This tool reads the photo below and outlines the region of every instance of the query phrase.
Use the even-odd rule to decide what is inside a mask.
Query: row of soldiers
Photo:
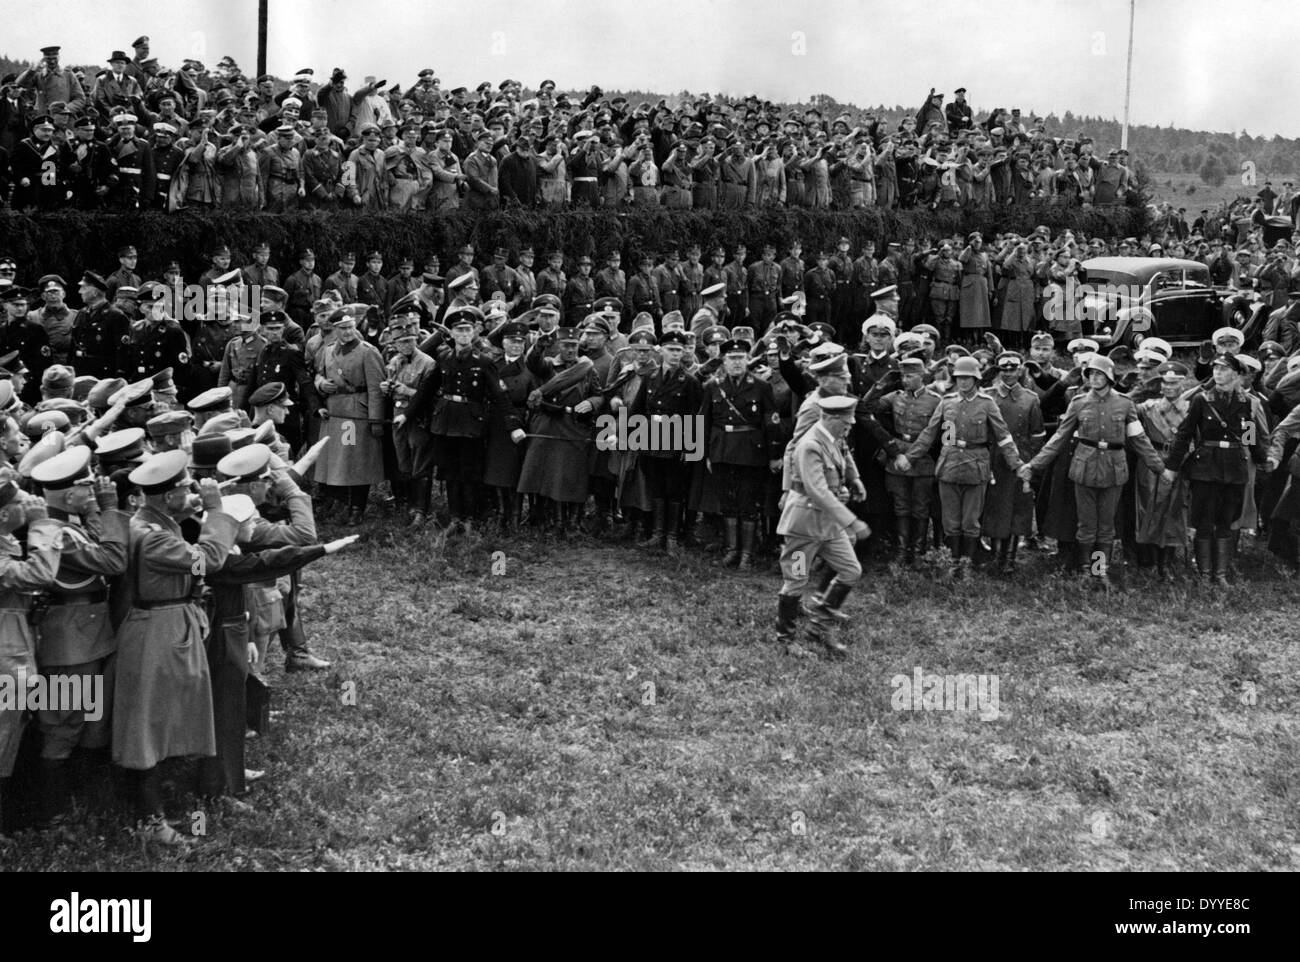
[[[40,821],[64,822],[74,790],[110,757],[129,790],[142,839],[172,846],[187,842],[165,819],[159,765],[169,758],[198,756],[196,794],[205,813],[248,811],[247,786],[265,774],[245,766],[246,731],[264,731],[270,714],[266,665],[272,640],[278,636],[286,652],[285,671],[318,670],[330,666],[308,650],[297,604],[298,573],[305,565],[347,547],[356,536],[319,544],[311,499],[304,487],[320,445],[295,461],[278,430],[288,403],[284,384],[268,384],[252,396],[252,419],[217,401],[180,408],[173,381],[163,373],[128,384],[95,378],[28,407],[15,396],[12,381],[0,381],[0,648],[0,671],[12,687],[38,684],[46,696],[37,703],[0,702],[0,831],[19,818],[10,782],[30,708],[35,760],[31,779]]]

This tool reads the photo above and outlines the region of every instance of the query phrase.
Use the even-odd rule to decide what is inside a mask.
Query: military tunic
[[[210,622],[197,593],[204,572],[221,568],[239,530],[233,518],[219,511],[206,512],[196,545],[187,544],[175,520],[145,504],[131,517],[129,568],[115,606],[126,611],[118,632],[117,676],[113,710],[113,762],[126,768],[146,771],[168,757],[215,754],[211,682],[204,643]]]
[[[520,494],[537,494],[560,503],[581,504],[587,501],[591,473],[595,464],[594,421],[603,405],[600,381],[593,369],[578,384],[543,391],[540,404],[532,410],[529,421],[529,440],[520,475],[518,490]],[[566,369],[542,361],[543,355],[534,349],[527,354],[529,367],[544,385]],[[592,401],[593,411],[587,415],[575,414],[572,409],[584,401]]]
[[[189,354],[188,340],[179,323],[168,317],[156,323],[144,319],[132,325],[132,332],[124,375],[131,381],[143,379],[171,367],[179,398],[187,401],[191,395],[187,392],[190,385]]]
[[[934,484],[935,462],[928,448],[903,471],[895,466],[891,457],[885,463],[885,486],[893,505],[894,516],[924,522],[930,518]],[[888,454],[904,453],[923,431],[941,402],[944,395],[931,385],[924,385],[916,391],[897,390],[879,399],[874,406],[875,413],[888,413],[896,445],[888,450]]]
[[[986,498],[982,521],[983,535],[993,540],[1032,535],[1034,501],[1032,491],[1026,491],[1024,484],[1001,459],[993,464],[993,478]],[[989,389],[1015,442],[1021,461],[1028,461],[1044,443],[1045,433],[1039,399],[1034,392],[1018,384],[1009,387],[1000,381]]]
[[[333,383],[338,389],[337,393],[324,395],[329,416],[322,428],[322,436],[330,438],[315,467],[315,477],[320,483],[332,486],[360,486],[376,484],[383,480],[383,449],[381,439],[373,436],[369,426],[383,421],[384,397],[380,387],[385,375],[382,357],[377,349],[361,340],[344,347],[337,342],[328,345],[322,350],[320,377]]]
[[[1256,423],[1254,407],[1249,396],[1239,390],[1221,391],[1217,387],[1195,395],[1191,400],[1186,417],[1179,426],[1168,459],[1169,468],[1186,472],[1191,492],[1190,526],[1196,529],[1198,539],[1228,538],[1244,504],[1246,484],[1252,480],[1249,464],[1252,457],[1258,464],[1264,461],[1268,443],[1268,427]]]
[[[46,589],[53,583],[59,562],[59,525],[50,519],[33,521],[27,528],[27,559],[22,559],[22,548],[12,535],[0,535],[0,675],[13,679],[35,676],[37,672],[36,643],[29,621],[32,594]],[[0,779],[11,776],[25,720],[25,712],[7,708],[0,711]]]
[[[220,387],[229,386],[232,392],[231,407],[236,410],[241,410],[246,408],[251,389],[250,385],[258,356],[268,343],[259,333],[242,333],[238,336],[231,338],[226,345],[217,384]]]
[[[782,458],[781,417],[770,385],[748,373],[736,378],[720,373],[703,385],[702,413],[706,440],[706,458],[698,502],[703,510],[716,503],[718,513],[748,521],[756,518],[761,511],[768,463]]]
[[[819,421],[793,447],[790,488],[785,497],[776,533],[785,537],[780,563],[783,580],[781,595],[798,596],[806,586],[813,561],[819,556],[825,559],[841,582],[853,584],[861,577],[861,566],[848,533],[858,518],[846,505],[857,471],[844,441],[835,439]]]
[[[83,308],[75,318],[72,334],[72,362],[78,375],[91,375],[101,378],[115,377],[127,369],[127,349],[130,343],[130,323],[125,314],[105,301],[93,308]]]
[[[527,367],[522,357],[512,360],[503,356],[494,362],[510,411],[501,410],[493,411],[489,419],[483,483],[492,487],[509,489],[513,493],[518,483],[528,441],[517,445],[510,437],[515,425],[525,425],[528,419],[527,402],[529,393],[538,386],[537,378]]]
[[[950,537],[978,537],[987,486],[992,477],[990,445],[995,443],[1014,472],[1022,466],[1014,440],[993,397],[978,388],[967,395],[957,391],[944,396],[920,435],[906,453],[909,460],[924,455],[936,439],[941,439],[941,452],[936,464],[945,533]]]
[[[781,267],[774,262],[758,261],[748,267],[747,278],[749,321],[758,336],[762,336],[775,317],[778,307],[781,277]]]
[[[1189,491],[1186,479],[1181,476],[1171,485],[1140,461],[1134,466],[1135,514],[1135,541],[1140,544],[1153,544],[1159,547],[1183,548],[1187,542],[1187,516]],[[1189,402],[1180,398],[1172,401],[1162,397],[1146,400],[1137,405],[1140,418],[1153,445],[1163,458],[1168,458],[1176,432],[1189,411]]]

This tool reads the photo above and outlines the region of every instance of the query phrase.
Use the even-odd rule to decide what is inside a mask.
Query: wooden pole
[[[259,0],[258,25],[257,76],[263,76],[267,71],[267,32],[268,10],[268,0]]]
[[[1121,149],[1127,149],[1128,145],[1129,116],[1134,25],[1136,0],[1130,0],[1130,21],[1127,54],[1124,111],[1121,145]]]

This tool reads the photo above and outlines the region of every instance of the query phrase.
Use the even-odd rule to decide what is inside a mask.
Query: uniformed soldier
[[[978,388],[980,372],[978,363],[972,358],[958,358],[953,370],[956,389],[942,399],[925,428],[904,454],[895,459],[895,466],[906,471],[912,460],[922,458],[938,438],[942,446],[936,469],[945,533],[955,561],[955,572],[959,577],[969,565],[979,540],[981,518],[987,486],[992,476],[990,444],[995,442],[1013,471],[1020,469],[1022,464],[1012,437],[993,398]]]
[[[591,277],[592,259],[584,254],[578,260],[578,273],[569,278],[564,292],[565,314],[567,326],[579,327],[592,310],[596,298],[594,282]]]
[[[157,766],[165,757],[215,754],[210,672],[205,655],[206,616],[199,593],[205,573],[220,568],[236,539],[238,524],[221,510],[221,494],[215,479],[198,481],[198,494],[188,472],[189,456],[181,450],[154,454],[128,476],[139,489],[145,502],[131,519],[128,567],[114,611],[121,614],[113,711],[113,759],[131,778],[138,826],[142,839],[168,845],[184,844],[185,838],[168,825],[164,816]],[[191,546],[181,534],[181,522],[200,521],[197,542]]]
[[[617,298],[621,304],[626,299],[627,277],[621,269],[621,252],[617,249],[611,249],[606,258],[606,266],[596,272],[593,278],[596,298],[611,297]]]
[[[629,408],[629,414],[656,423],[670,424],[670,418],[681,424],[684,432],[687,420],[699,416],[704,393],[699,382],[686,368],[687,338],[682,331],[666,331],[658,342],[660,361],[653,374],[642,378],[639,389]],[[653,528],[650,538],[641,546],[658,547],[662,543],[669,555],[675,557],[679,552],[678,534],[690,479],[685,450],[646,450],[639,452],[637,463],[645,481],[647,496],[650,500]],[[653,344],[653,333],[646,331],[641,333]]]
[[[252,405],[252,397],[262,386],[273,383],[282,383],[289,403],[287,416],[277,427],[292,452],[297,452],[304,440],[304,428],[300,412],[314,412],[320,407],[320,401],[315,392],[312,375],[303,352],[286,342],[285,333],[289,320],[282,311],[270,311],[262,314],[259,332],[264,344],[254,357],[247,379],[246,390],[247,404]]]
[[[357,276],[353,273],[356,263],[356,255],[350,251],[344,251],[340,256],[338,270],[325,279],[323,287],[325,291],[337,291],[342,304],[352,304],[358,302]]]
[[[385,376],[382,356],[378,349],[362,340],[356,319],[365,311],[364,305],[349,305],[332,315],[335,341],[323,349],[314,385],[325,405],[319,413],[324,422],[322,436],[331,438],[316,466],[316,478],[347,512],[347,524],[354,527],[362,522],[371,486],[383,481],[384,397],[381,386]]]
[[[705,484],[713,487],[723,519],[726,551],[722,564],[747,567],[753,560],[757,519],[762,509],[765,469],[776,473],[782,466],[781,421],[771,386],[748,372],[749,342],[732,338],[721,346],[723,372],[705,383],[702,410],[707,448]]]
[[[214,418],[226,413],[233,413],[231,404],[233,393],[229,386],[212,388],[196,396],[188,402],[187,408],[195,416],[195,427],[197,431],[202,432],[208,422]]]
[[[1141,461],[1134,464],[1135,522],[1135,541],[1138,551],[1154,551],[1158,577],[1163,581],[1172,581],[1178,570],[1179,552],[1187,543],[1188,486],[1182,475],[1171,487],[1158,474],[1151,472]],[[1184,365],[1165,363],[1157,377],[1161,396],[1140,401],[1137,405],[1140,418],[1153,446],[1162,457],[1167,459],[1178,429],[1188,413],[1191,401],[1182,395],[1190,373]]]
[[[628,310],[631,314],[646,313],[657,321],[663,313],[659,295],[659,289],[653,277],[654,259],[650,253],[643,253],[638,260],[638,272],[628,279],[626,290],[626,302]]]
[[[73,363],[79,373],[112,378],[126,369],[126,355],[130,340],[129,322],[124,314],[107,301],[107,282],[99,275],[86,271],[81,280],[78,290],[85,305],[74,321],[71,338]]]
[[[1249,458],[1271,470],[1278,466],[1266,458],[1269,439],[1257,424],[1251,400],[1237,382],[1242,369],[1240,356],[1226,353],[1218,356],[1212,367],[1213,387],[1192,397],[1186,418],[1180,423],[1166,463],[1172,473],[1186,468],[1191,496],[1189,524],[1196,532],[1194,545],[1197,565],[1204,582],[1226,587],[1228,568],[1233,548],[1233,526],[1241,512],[1246,495]]]
[[[41,498],[23,493],[14,480],[0,478],[0,675],[8,679],[34,678],[38,672],[36,640],[28,618],[34,595],[52,587],[60,561],[60,525],[48,517],[45,503]],[[8,781],[12,773],[26,716],[18,710],[0,710],[0,831],[3,831]],[[13,533],[25,527],[27,532],[25,552]],[[7,434],[0,423],[0,439]],[[13,424],[12,420],[0,415],[1,419]]]
[[[432,454],[440,479],[446,482],[449,513],[453,523],[461,525],[478,517],[486,447],[486,429],[489,416],[496,414],[506,416],[509,404],[491,360],[473,349],[476,327],[483,324],[483,313],[474,307],[461,307],[448,312],[447,319],[453,342],[452,349],[439,358],[410,398],[405,413],[407,422],[421,423],[427,418],[432,441]],[[512,440],[523,441],[523,424],[515,423],[511,429]]]
[[[554,250],[548,256],[547,267],[537,274],[537,295],[552,294],[562,299],[567,289],[567,278],[563,270],[563,264],[564,256],[562,251]]]
[[[858,398],[850,395],[830,395],[816,399],[821,419],[793,446],[789,489],[784,496],[778,531],[785,539],[779,562],[783,581],[778,600],[777,640],[791,646],[795,643],[800,602],[816,560],[831,577],[822,593],[808,600],[804,611],[810,616],[809,637],[823,644],[834,656],[847,654],[847,646],[833,635],[835,622],[846,618],[839,611],[853,586],[861,577],[862,569],[853,547],[853,540],[869,535],[869,527],[848,508],[846,502],[867,497],[845,439],[853,425]],[[801,653],[801,649],[789,648],[792,653]]]
[[[761,260],[750,265],[747,272],[748,309],[748,320],[758,336],[762,336],[777,314],[781,279],[781,268],[775,261],[776,250],[774,245],[767,243],[763,247]]]
[[[0,331],[0,357],[15,352],[28,370],[28,380],[21,393],[22,400],[32,405],[39,401],[39,385],[45,371],[52,364],[52,352],[46,330],[28,314],[29,292],[24,288],[11,286],[0,291],[0,300],[4,306],[4,321]]]
[[[255,316],[241,314],[237,317],[240,331],[238,337],[233,337],[227,342],[217,382],[218,387],[230,387],[232,394],[232,407],[237,410],[244,409],[251,389],[250,384],[257,358],[266,345],[266,340],[261,334],[259,321]]]
[[[1034,504],[1032,491],[1003,466],[1004,461],[994,461],[991,488],[986,498],[982,521],[982,535],[990,540],[999,570],[1009,573],[1015,566],[1020,539],[1032,533]],[[1021,460],[1028,461],[1039,451],[1046,437],[1038,395],[1022,384],[1023,360],[1016,352],[1003,352],[995,361],[999,376],[990,391],[1014,440]]]
[[[247,286],[261,288],[271,285],[279,284],[280,275],[278,269],[268,264],[271,252],[270,245],[264,241],[258,243],[252,250],[253,262],[241,269],[243,281]]]
[[[841,236],[838,241],[836,252],[828,258],[827,265],[834,276],[834,288],[831,297],[831,314],[827,320],[835,327],[840,343],[847,344],[852,340],[858,323],[852,312],[853,304],[853,260],[851,256],[851,243],[849,237]]]
[[[143,426],[155,452],[170,450],[189,450],[194,437],[193,417],[188,411],[170,411],[152,416]]]
[[[489,296],[499,293],[503,296],[508,312],[514,313],[520,302],[519,278],[515,270],[508,265],[509,250],[504,247],[497,247],[494,252],[493,263],[480,270],[480,281]]]
[[[418,311],[399,308],[390,322],[395,352],[387,363],[387,377],[382,387],[392,403],[393,433],[398,481],[407,485],[410,507],[409,525],[414,531],[424,526],[430,513],[433,466],[433,441],[428,429],[428,410],[422,411],[419,418],[408,417],[409,404],[438,364],[434,359],[418,349]]]
[[[799,241],[793,241],[788,256],[780,262],[781,272],[781,298],[784,299],[792,296],[803,289],[803,281],[805,273],[805,265],[801,255],[801,245]]]
[[[312,248],[303,248],[298,253],[299,268],[285,280],[284,289],[288,295],[286,309],[292,319],[305,329],[310,324],[311,318],[312,306],[321,295],[323,288],[323,281],[314,271],[316,259]]]
[[[723,266],[722,277],[725,289],[728,325],[733,327],[746,322],[748,315],[746,292],[747,288],[747,268],[745,262],[748,248],[743,244],[737,244],[734,250],[732,259]]]
[[[84,445],[75,445],[34,467],[31,479],[41,486],[51,519],[60,529],[58,571],[45,596],[47,608],[38,628],[37,665],[47,679],[74,678],[83,690],[102,690],[111,705],[113,686],[111,657],[117,646],[108,606],[108,580],[126,572],[130,517],[118,509],[117,487],[107,478],[94,476],[90,468],[91,449]],[[48,817],[62,813],[71,792],[66,780],[66,763],[75,748],[100,749],[108,747],[111,719],[107,712],[94,722],[86,721],[85,712],[68,708],[41,710],[36,716],[41,735],[41,790],[43,814]]]
[[[881,397],[871,405],[872,414],[887,415],[894,441],[887,451],[895,457],[885,463],[885,487],[891,500],[898,539],[903,548],[905,564],[912,564],[919,553],[924,553],[932,507],[935,465],[929,449],[902,469],[896,461],[897,454],[904,453],[922,432],[941,402],[943,394],[927,382],[924,362],[918,358],[905,358],[898,363],[903,386]]]
[[[132,325],[130,342],[126,354],[125,371],[133,380],[151,376],[167,368],[171,368],[173,377],[182,387],[181,394],[189,399],[190,373],[188,340],[179,323],[168,315],[170,296],[167,288],[155,282],[149,282],[142,287],[143,317]]]
[[[1123,487],[1129,474],[1125,448],[1130,442],[1138,456],[1170,485],[1176,478],[1175,472],[1168,470],[1145,433],[1132,400],[1113,390],[1114,366],[1109,358],[1093,353],[1081,366],[1090,389],[1074,397],[1055,434],[1025,467],[1018,469],[1023,481],[1052,462],[1072,438],[1078,441],[1069,469],[1069,480],[1073,483],[1077,513],[1077,542],[1080,547],[1080,571],[1085,575],[1104,576],[1109,567],[1118,578],[1122,573],[1123,543],[1116,539],[1115,517]]]
[[[138,119],[133,114],[123,113],[111,118],[115,133],[107,142],[110,166],[108,206],[128,210],[137,209],[155,195],[156,185],[153,149],[149,143],[136,137]]]
[[[816,257],[816,266],[806,272],[803,279],[803,289],[806,299],[805,323],[809,325],[821,322],[833,325],[831,309],[836,282],[835,273],[829,268],[829,254],[824,251],[818,251]]]

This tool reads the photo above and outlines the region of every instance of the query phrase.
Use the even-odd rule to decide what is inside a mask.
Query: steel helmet
[[[953,377],[960,377],[965,376],[979,378],[981,374],[978,361],[975,358],[967,356],[958,358],[953,365]]]
[[[1094,371],[1102,372],[1113,385],[1115,380],[1114,363],[1110,358],[1100,354],[1095,354],[1084,364],[1084,372],[1087,373]]]

